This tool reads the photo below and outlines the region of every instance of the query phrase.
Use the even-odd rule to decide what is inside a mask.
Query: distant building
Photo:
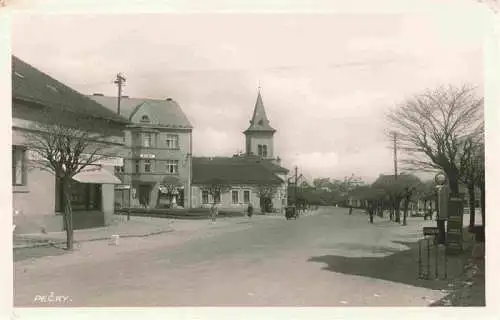
[[[73,178],[74,182],[72,189],[73,225],[74,229],[106,225],[113,217],[114,184],[121,181],[113,175],[114,167],[122,165],[122,158],[110,156],[119,154],[123,146],[123,131],[127,121],[104,107],[16,57],[12,56],[12,184],[15,233],[30,233],[44,231],[63,231],[63,200],[61,184],[52,173],[33,165],[36,154],[28,148],[30,141],[27,137],[27,132],[34,132],[34,124],[47,121],[44,115],[46,111],[63,113],[68,117],[61,117],[60,124],[69,126],[79,124],[79,128],[94,133],[101,130],[109,136],[103,143],[108,147],[101,150],[110,154],[100,154],[108,157],[86,168]],[[86,122],[78,121],[84,118],[91,119],[95,125],[91,128],[83,127]]]
[[[288,169],[281,167],[279,157],[274,156],[274,134],[276,130],[269,124],[260,92],[259,91],[250,125],[244,132],[246,139],[246,149],[244,154],[227,157],[193,157],[193,207],[209,207],[214,201],[222,209],[245,211],[250,202],[257,212],[270,209],[274,211],[282,212],[287,203],[287,179]],[[205,188],[214,181],[221,181],[230,186],[226,193],[213,197]],[[273,190],[272,194],[268,193],[269,189]]]
[[[124,166],[120,170],[119,174],[123,179],[124,186],[119,186],[115,201],[116,206],[153,208],[162,207],[191,207],[191,165],[192,143],[192,126],[188,119],[177,102],[169,98],[163,99],[130,98],[125,96],[121,99],[120,112],[130,123],[127,127],[125,134],[125,144],[127,148],[127,155],[124,160]],[[90,98],[116,112],[117,108],[117,98],[94,94]]]

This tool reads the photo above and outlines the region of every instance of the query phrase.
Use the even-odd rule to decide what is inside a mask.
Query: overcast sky
[[[178,101],[194,126],[194,155],[231,155],[245,147],[242,131],[246,129],[252,113],[260,81],[264,105],[272,126],[276,128],[275,145],[277,153],[289,168],[296,164],[306,176],[341,178],[352,173],[371,181],[381,173],[390,173],[393,167],[391,144],[384,139],[384,112],[409,95],[437,85],[470,83],[483,88],[482,45],[485,28],[472,14],[465,19],[451,7],[444,10],[432,9],[396,14],[336,14],[310,15],[240,14],[212,15],[207,14],[95,15],[17,15],[12,24],[12,50],[15,55],[84,94],[101,93],[115,96],[117,90],[112,81],[116,72],[123,72],[128,81],[123,93],[132,97],[164,98],[171,97]]]

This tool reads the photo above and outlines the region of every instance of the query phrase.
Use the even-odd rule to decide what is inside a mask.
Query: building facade
[[[124,157],[124,166],[117,171],[117,175],[122,178],[124,184],[116,187],[115,206],[119,207],[166,208],[191,208],[191,165],[192,143],[192,126],[177,102],[169,98],[163,100],[155,99],[130,98],[125,96],[120,99],[120,114],[130,122],[125,131],[125,141],[126,151]],[[94,93],[90,98],[112,110],[117,111],[117,98]]]
[[[72,196],[71,201],[73,209],[73,225],[75,229],[105,225],[111,221],[114,211],[112,200],[114,196],[114,183],[121,183],[113,174],[114,166],[121,165],[120,153],[123,147],[123,130],[127,121],[105,108],[16,57],[12,57],[12,171],[13,217],[16,233],[34,233],[42,231],[63,231],[63,220],[62,189],[54,174],[48,168],[39,165],[41,155],[36,150],[35,138],[45,134],[55,134],[60,131],[47,132],[42,129],[49,121],[56,122],[66,128],[74,128],[100,137],[93,150],[99,150],[103,158],[89,166],[73,177]]]
[[[274,155],[274,135],[276,130],[270,126],[259,91],[249,128],[244,131],[246,146],[246,150],[244,154],[231,157],[193,157],[192,200],[193,207],[209,207],[215,202],[220,209],[245,212],[250,204],[256,212],[283,212],[287,204],[287,175],[289,170],[280,166],[280,159]],[[215,181],[225,185],[224,192],[220,194],[213,194],[208,190]]]

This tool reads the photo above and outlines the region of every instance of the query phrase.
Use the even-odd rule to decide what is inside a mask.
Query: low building
[[[132,98],[123,95],[120,101],[120,114],[130,122],[125,131],[126,154],[124,158],[124,165],[117,173],[123,180],[123,185],[117,186],[115,205],[119,207],[140,207],[147,208],[170,207],[181,207],[190,208],[191,188],[192,125],[177,102],[170,98],[164,99]],[[100,94],[95,94],[88,97],[103,105],[113,112],[117,112],[117,97],[111,97]]]
[[[104,225],[111,220],[114,212],[114,184],[121,181],[113,175],[114,167],[123,164],[120,156],[123,146],[123,132],[127,121],[104,107],[16,57],[12,57],[12,182],[14,221],[16,233],[28,233],[44,231],[63,231],[63,201],[61,185],[52,172],[34,165],[37,155],[28,146],[33,145],[29,137],[46,133],[37,131],[36,125],[48,120],[46,115],[54,115],[59,125],[70,128],[77,128],[105,138],[98,141],[103,158],[73,177],[74,181],[72,189],[73,225],[75,229]],[[92,122],[91,128],[85,126]]]
[[[266,209],[270,211],[281,212],[286,204],[287,196],[285,178],[287,170],[259,157],[237,156],[231,158],[227,157],[193,157],[193,206],[197,208],[209,207],[215,202],[220,209],[245,212],[250,203],[257,213]],[[209,190],[213,184],[223,184],[223,191],[220,195]]]

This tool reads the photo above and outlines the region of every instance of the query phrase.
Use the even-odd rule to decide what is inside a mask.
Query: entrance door
[[[145,207],[149,207],[150,203],[150,196],[152,189],[152,185],[140,185],[139,188],[139,201],[141,205]]]

